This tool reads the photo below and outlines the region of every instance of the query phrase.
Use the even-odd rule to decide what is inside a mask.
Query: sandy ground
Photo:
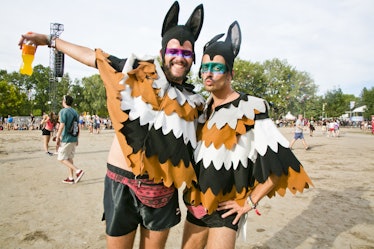
[[[0,249],[57,248],[105,248],[104,224],[101,220],[102,213],[103,181],[105,175],[107,154],[113,135],[113,131],[104,131],[100,134],[90,134],[86,131],[82,132],[75,160],[77,165],[87,171],[79,184],[67,185],[60,182],[67,176],[67,169],[56,160],[56,156],[48,157],[42,150],[42,137],[40,131],[0,131]],[[247,242],[237,241],[237,248],[340,248],[374,248],[374,136],[352,129],[342,129],[340,138],[327,137],[318,129],[312,138],[307,132],[304,136],[312,149],[305,151],[300,141],[295,142],[294,152],[303,164],[316,186],[294,196],[289,193],[283,198],[264,198],[260,203],[261,216],[250,213],[248,219]],[[167,249],[180,248],[183,227],[182,223],[172,229],[167,244]],[[287,138],[292,139],[292,131],[288,128],[280,128]],[[55,146],[51,141],[51,151]]]

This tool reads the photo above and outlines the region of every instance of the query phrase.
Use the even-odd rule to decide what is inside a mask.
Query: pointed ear
[[[166,32],[171,28],[177,25],[178,23],[179,9],[179,3],[176,1],[175,1],[169,10],[165,17],[163,24],[161,36],[162,38]]]
[[[234,21],[230,26],[228,30],[228,31],[225,43],[226,42],[231,43],[231,45],[232,51],[235,57],[236,57],[239,52],[241,43],[241,32],[240,27],[237,21]]]
[[[201,30],[203,23],[204,16],[204,12],[203,5],[201,4],[198,6],[197,6],[186,23],[185,26],[189,28],[195,39],[195,41],[197,40]]]
[[[208,42],[204,45],[203,52],[205,52],[206,48],[217,41],[219,39],[224,36],[224,34],[221,34],[217,35],[214,37]]]

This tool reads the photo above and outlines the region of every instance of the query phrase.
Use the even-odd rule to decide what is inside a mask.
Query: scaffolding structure
[[[49,64],[51,71],[50,70],[49,81],[50,85],[49,90],[49,96],[51,108],[52,111],[56,112],[57,106],[57,88],[58,78],[63,76],[64,60],[64,54],[51,47],[50,50],[50,57]],[[59,37],[60,35],[64,30],[64,25],[59,23],[50,23],[50,33],[51,37]]]

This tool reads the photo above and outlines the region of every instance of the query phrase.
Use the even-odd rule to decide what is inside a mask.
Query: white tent
[[[367,108],[367,106],[365,105],[358,107],[353,110],[352,113],[361,113],[365,112],[365,111]]]
[[[286,120],[296,120],[296,117],[294,116],[289,112],[288,112],[285,117]]]
[[[358,107],[353,110],[352,109],[351,116],[351,121],[357,121],[355,122],[363,121],[364,119],[363,114],[367,108],[367,106],[365,105]]]

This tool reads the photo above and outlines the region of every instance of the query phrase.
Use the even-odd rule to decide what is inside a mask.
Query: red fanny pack
[[[139,200],[145,205],[154,208],[159,208],[165,206],[169,202],[173,195],[176,187],[167,187],[162,183],[155,183],[151,180],[147,179],[130,179],[123,176],[115,173],[108,170],[107,172],[107,176],[114,181],[119,182],[131,188]]]
[[[187,208],[188,210],[195,218],[200,219],[204,217],[204,216],[208,214],[207,213],[206,209],[201,205],[197,206],[187,205]]]

